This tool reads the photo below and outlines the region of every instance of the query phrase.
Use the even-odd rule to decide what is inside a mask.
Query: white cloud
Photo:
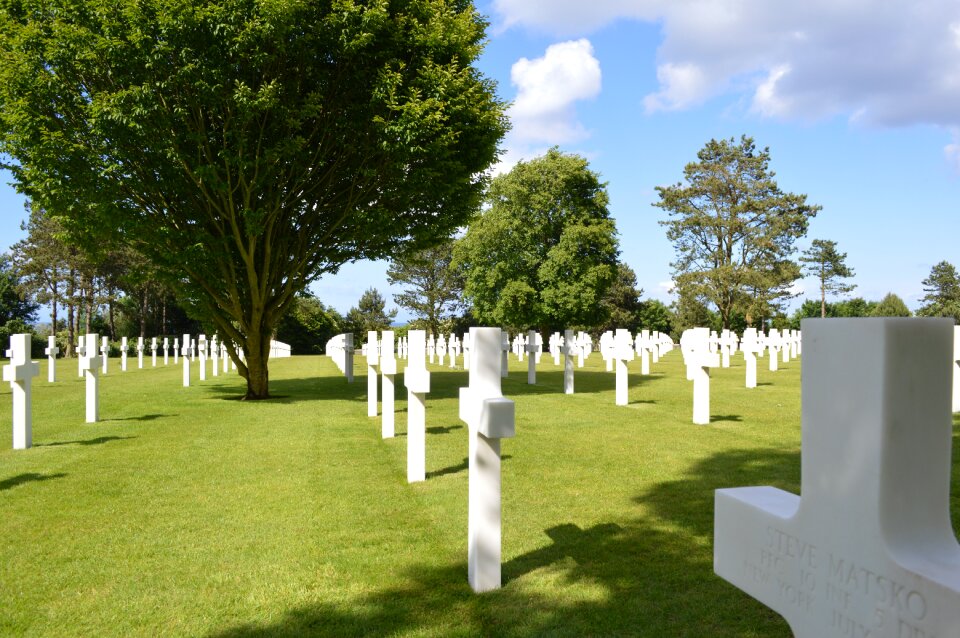
[[[658,282],[658,288],[668,293],[672,293],[676,286],[675,281],[671,280],[664,281]]]
[[[944,147],[944,155],[947,162],[957,174],[960,174],[960,128],[954,128],[951,130],[952,142]]]
[[[508,111],[513,127],[512,134],[515,141],[561,144],[582,139],[589,134],[576,118],[574,106],[577,101],[594,98],[599,94],[601,87],[601,73],[599,61],[594,57],[592,44],[586,39],[551,44],[542,57],[531,60],[522,57],[511,68],[511,81],[518,91],[513,104]]]
[[[753,111],[765,117],[807,120],[844,115],[866,125],[894,127],[921,123],[960,128],[960,4],[954,0],[925,0],[916,3],[899,0],[808,0],[797,4],[764,0],[596,0],[587,3],[574,0],[495,0],[494,7],[503,28],[522,27],[554,33],[586,35],[620,18],[659,22],[664,36],[657,53],[657,76],[660,87],[643,101],[647,111],[690,108],[723,93],[741,93],[751,99]]]

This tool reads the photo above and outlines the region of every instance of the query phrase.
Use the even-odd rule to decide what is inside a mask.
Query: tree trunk
[[[164,336],[168,333],[167,328],[167,299],[165,293],[162,299],[162,307],[161,332]]]
[[[270,343],[269,337],[264,338],[262,332],[257,331],[256,334],[247,334],[244,346],[245,364],[238,364],[238,369],[247,382],[247,390],[244,400],[260,400],[270,398],[269,391],[269,384],[268,363]]]
[[[825,286],[821,285],[821,318],[825,318]]]
[[[66,347],[65,357],[72,357],[75,340],[75,286],[74,282],[75,278],[75,270],[71,267],[67,293],[68,327],[68,339]]]

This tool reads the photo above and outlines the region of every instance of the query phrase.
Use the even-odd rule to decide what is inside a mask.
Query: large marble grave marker
[[[377,367],[379,360],[377,331],[368,331],[368,336],[366,346],[367,372],[368,406],[367,417],[376,417],[378,414],[378,391],[377,387],[378,383]]]
[[[10,383],[12,394],[12,449],[26,449],[32,447],[32,411],[31,386],[32,378],[39,375],[39,363],[30,360],[32,335],[20,333],[11,335],[10,340],[9,363],[3,366],[3,380]]]
[[[948,319],[804,319],[802,329],[807,350],[802,373],[801,497],[772,487],[745,487],[715,491],[714,565],[716,573],[782,615],[797,638],[943,638],[960,635],[960,548],[954,536],[948,511],[951,464],[950,380],[941,372],[947,367],[952,327]]]
[[[393,438],[395,434],[395,409],[394,405],[395,391],[395,377],[397,369],[396,360],[394,354],[394,331],[383,331],[381,336],[380,369],[382,377],[382,438]]]
[[[515,433],[515,410],[513,401],[503,397],[501,389],[500,360],[502,349],[502,331],[498,328],[470,328],[473,351],[469,373],[469,386],[460,389],[459,416],[469,427],[468,580],[474,591],[478,593],[500,588],[501,584],[501,471],[500,439],[513,437]]]
[[[952,412],[960,412],[960,326],[954,326],[952,355]]]
[[[763,352],[763,345],[759,342],[756,328],[745,328],[742,338],[740,348],[744,356],[745,364],[745,388],[757,388],[757,356]]]
[[[99,340],[99,335],[95,333],[86,334],[85,343],[90,346],[85,348],[84,353],[80,359],[80,364],[85,376],[86,410],[86,423],[96,423],[99,419],[99,385],[98,374],[101,363],[101,358],[97,353],[96,345]]]
[[[430,374],[426,367],[426,333],[422,330],[409,330],[407,340],[408,365],[404,370],[404,384],[407,389],[408,402],[407,413],[407,477],[409,483],[425,481],[425,394],[430,391]]]
[[[45,348],[44,353],[48,358],[48,382],[52,383],[56,381],[56,359],[59,349],[56,344],[56,337],[52,335],[48,337],[48,346]]]

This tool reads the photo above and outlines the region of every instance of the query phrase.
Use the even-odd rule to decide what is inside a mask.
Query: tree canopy
[[[430,248],[399,254],[391,260],[387,273],[389,283],[404,285],[403,292],[393,296],[395,303],[414,312],[416,324],[433,334],[439,334],[443,323],[453,318],[463,306],[463,279],[460,272],[451,265],[453,254],[453,239]]]
[[[487,209],[470,224],[466,234],[455,246],[454,263],[464,274],[466,296],[478,321],[514,329],[537,328],[545,333],[575,326],[595,326],[603,321],[605,309],[601,302],[615,277],[618,251],[615,225],[609,214],[606,186],[589,167],[587,159],[552,148],[543,156],[517,164],[512,170],[493,179],[486,194]]]
[[[376,288],[370,287],[362,294],[356,306],[351,308],[344,319],[344,326],[346,330],[355,333],[359,338],[355,341],[359,343],[366,340],[368,331],[381,331],[390,329],[391,325],[397,314],[397,309],[386,311],[386,301],[380,292]]]
[[[841,280],[855,276],[855,271],[845,263],[847,253],[842,253],[837,250],[836,242],[828,240],[814,239],[808,249],[803,251],[800,260],[804,265],[804,272],[808,275],[816,277],[820,281],[821,299],[821,318],[826,317],[826,294],[845,294],[855,289],[856,285]]]
[[[933,317],[951,317],[960,325],[960,278],[955,267],[947,261],[941,261],[932,267],[930,275],[922,281],[923,289],[925,294],[922,299],[923,305],[918,311],[918,315]]]
[[[247,385],[247,398],[268,397],[267,353],[274,328],[306,284],[354,259],[387,257],[402,246],[428,246],[462,226],[477,207],[506,122],[492,83],[471,66],[481,51],[486,24],[469,1],[428,0],[357,3],[348,1],[164,0],[118,0],[107,6],[97,0],[14,0],[0,10],[0,146],[19,189],[57,217],[74,239],[92,247],[115,241],[134,248],[222,335]],[[233,344],[244,347],[246,362],[240,360]]]
[[[725,327],[729,327],[736,309],[746,313],[748,321],[767,314],[785,299],[791,297],[790,286],[800,275],[798,266],[790,260],[795,240],[806,233],[809,221],[822,207],[806,203],[806,195],[782,192],[774,179],[775,173],[769,169],[770,157],[769,149],[758,150],[752,138],[744,136],[739,140],[711,140],[697,153],[697,160],[684,167],[685,183],[656,188],[661,200],[652,204],[668,212],[670,219],[659,222],[667,228],[667,237],[673,243],[676,255],[673,275],[678,291],[690,298],[703,298],[715,305]]]

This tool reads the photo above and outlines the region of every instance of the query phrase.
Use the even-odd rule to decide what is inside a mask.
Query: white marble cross
[[[779,352],[782,347],[782,337],[777,329],[770,329],[765,341],[768,350],[769,362],[769,371],[778,371],[778,358]]]
[[[721,350],[721,368],[729,368],[731,356],[736,350],[738,340],[736,334],[728,329],[724,329],[720,337],[719,342]]]
[[[127,368],[128,349],[129,349],[127,337],[121,337],[121,371],[125,372]]]
[[[199,358],[199,380],[203,381],[206,380],[206,371],[207,349],[208,342],[205,334],[200,334],[197,341]]]
[[[715,491],[714,566],[716,573],[784,616],[797,638],[943,638],[960,635],[960,551],[950,521],[951,442],[950,383],[943,370],[947,369],[952,327],[948,319],[819,319],[802,321],[807,350],[802,377],[802,416],[801,497],[772,487],[745,487]]]
[[[352,383],[354,380],[354,337],[352,332],[345,333],[344,348],[344,373],[348,383]]]
[[[85,345],[85,336],[80,334],[77,338],[78,341],[76,350],[78,358],[78,377],[83,378],[83,370],[81,360],[83,356],[86,351]],[[94,350],[96,347],[94,344]]]
[[[85,340],[86,347],[80,359],[80,365],[85,374],[86,406],[86,423],[93,423],[99,421],[99,388],[98,373],[101,363],[101,357],[97,354],[96,345],[99,339],[99,335],[95,333],[87,333]]]
[[[525,349],[528,355],[528,373],[527,384],[536,385],[536,368],[538,348],[537,341],[538,333],[532,329],[528,331]]]
[[[433,334],[432,333],[428,336],[427,345],[427,353],[429,357],[429,361],[432,365],[434,362],[435,355],[436,349],[436,342]]]
[[[376,417],[378,414],[378,400],[377,393],[378,377],[376,369],[379,361],[377,331],[368,331],[366,354],[367,363],[368,417]]]
[[[571,330],[565,330],[561,347],[561,352],[564,358],[564,365],[563,388],[565,394],[574,394],[574,366],[573,357],[577,347],[574,338],[574,332]]]
[[[709,330],[705,328],[693,328],[684,331],[681,340],[681,346],[687,370],[687,379],[693,381],[693,423],[705,425],[710,423],[710,377],[709,368],[720,366],[719,354],[711,352],[712,347],[709,340]]]
[[[425,394],[430,391],[430,373],[426,367],[426,335],[424,330],[409,330],[407,340],[408,365],[404,370],[404,384],[407,389],[408,402],[407,413],[407,478],[409,483],[425,481]]]
[[[500,439],[513,437],[515,433],[515,411],[514,402],[503,397],[501,389],[500,360],[503,346],[502,331],[498,328],[470,328],[473,353],[469,375],[469,387],[460,389],[459,416],[468,426],[469,431],[468,578],[471,588],[477,593],[501,588],[501,466]]]
[[[561,346],[561,337],[559,332],[553,332],[549,340],[549,349],[554,361],[554,365],[560,366]]]
[[[167,366],[169,362],[169,341],[168,337],[163,337],[162,346],[163,358],[164,366]]]
[[[393,438],[395,434],[395,378],[397,367],[394,352],[394,331],[383,331],[381,334],[380,371],[382,379],[382,438]]]
[[[641,330],[638,334],[635,341],[636,351],[640,357],[641,365],[641,375],[650,375],[650,352],[652,349],[652,344],[649,330]]]
[[[138,337],[136,349],[137,349],[138,359],[138,369],[143,369],[144,342],[143,337]]]
[[[10,349],[9,353],[10,363],[3,366],[3,380],[10,383],[12,394],[12,443],[13,449],[26,449],[32,447],[32,420],[31,387],[32,378],[39,374],[39,363],[30,360],[32,338],[30,334],[19,333],[10,336]]]
[[[180,345],[179,338],[175,337],[173,343],[173,350],[174,362],[175,366],[178,362],[181,346]]]
[[[604,331],[599,338],[599,349],[602,358],[605,364],[605,368],[607,372],[612,372],[614,364],[614,351],[615,347],[614,340],[614,333],[611,331]]]
[[[158,346],[156,337],[152,337],[151,340],[152,367],[156,367],[157,363],[157,348]]]
[[[219,367],[220,345],[218,344],[216,335],[211,336],[210,347],[211,369],[213,377],[219,376]]]
[[[501,342],[501,378],[507,378],[509,374],[509,362],[510,342],[509,335],[506,331],[502,331]]]
[[[105,375],[108,374],[109,346],[109,340],[107,336],[103,336],[101,339],[100,352],[102,361],[101,365],[102,365],[101,373]]]
[[[52,383],[56,381],[56,357],[59,352],[59,348],[56,344],[56,337],[52,335],[48,337],[48,346],[45,348],[44,353],[48,358],[48,382]]]
[[[740,349],[744,356],[746,372],[745,373],[745,388],[757,388],[757,356],[763,352],[763,345],[759,342],[757,332],[755,328],[745,328],[741,342]]]
[[[627,363],[633,360],[635,355],[634,340],[629,331],[624,329],[617,329],[615,335],[614,352],[613,356],[616,362],[616,381],[615,404],[621,406],[628,405],[628,372]]]
[[[182,341],[182,351],[181,353],[183,361],[182,374],[182,381],[183,387],[190,387],[190,361],[189,357],[191,349],[191,338],[189,334],[184,334]]]

